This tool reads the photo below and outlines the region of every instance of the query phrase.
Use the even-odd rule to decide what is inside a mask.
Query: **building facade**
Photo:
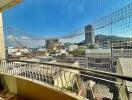
[[[89,25],[85,26],[85,43],[86,43],[90,44],[95,45],[95,34],[93,30],[93,26],[92,25]]]
[[[90,68],[98,70],[107,71],[112,71],[112,67],[111,56],[111,50],[109,49],[86,49],[85,53],[86,51],[86,59],[87,67]]]
[[[70,52],[76,49],[78,49],[78,45],[73,45],[75,44],[71,45],[68,45],[67,47],[67,51]]]
[[[132,41],[128,42],[124,42],[112,43],[112,58],[116,59],[121,58],[132,58]]]
[[[116,74],[117,72],[117,74],[131,77],[132,75],[132,71],[131,73],[132,69],[132,58],[119,58],[117,62],[116,72],[117,70]],[[117,83],[118,82],[122,83],[123,82],[124,85],[125,83],[124,87],[123,85],[118,87],[119,89],[118,88],[119,92],[119,96],[121,100],[132,100],[132,82],[128,81],[123,81],[121,79],[117,79]]]

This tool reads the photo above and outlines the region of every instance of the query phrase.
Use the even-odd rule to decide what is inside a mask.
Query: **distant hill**
[[[132,39],[132,38],[128,37],[122,37],[116,36],[112,35],[114,36],[110,35],[112,36],[108,35],[110,36],[104,35],[103,35],[99,34],[101,35],[96,35],[95,38],[96,41],[103,42],[107,42],[108,41],[113,42],[117,42],[121,41],[119,42],[123,41],[121,42],[126,41],[131,41]]]
[[[114,36],[110,35],[112,36],[108,35],[110,36],[106,35],[98,34],[100,35],[96,35],[95,38],[96,43],[98,41],[100,43],[104,42],[105,43],[109,41],[112,42],[118,42],[121,41],[119,42],[128,41],[132,41],[132,38],[130,37],[122,37],[116,36],[112,35]],[[78,45],[82,45],[86,44],[84,39],[83,42],[82,40],[79,44],[78,42]]]

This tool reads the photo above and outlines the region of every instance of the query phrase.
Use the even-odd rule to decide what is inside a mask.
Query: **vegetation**
[[[112,42],[126,41],[131,40],[132,40],[132,38],[128,37],[122,37],[116,36],[112,35],[114,36],[110,35],[100,35],[102,34],[98,35],[94,38],[100,42],[107,42],[108,40]]]
[[[132,38],[130,37],[122,37],[111,35],[106,35],[98,34],[100,35],[96,35],[95,38],[96,43],[98,41],[100,43],[107,43],[108,41],[113,42],[119,42],[128,41],[132,41]],[[88,44],[84,41],[86,40],[84,40],[79,43],[78,44],[79,46],[83,45],[87,45]],[[88,46],[88,48],[89,48],[89,47]]]
[[[62,53],[61,57],[66,57],[66,53]]]
[[[90,44],[86,44],[87,48],[90,49],[94,49],[95,47],[95,45]]]
[[[83,48],[80,48],[76,49],[70,52],[68,52],[74,56],[86,55],[85,54],[85,49]]]

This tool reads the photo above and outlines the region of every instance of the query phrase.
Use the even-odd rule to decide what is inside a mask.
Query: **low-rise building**
[[[13,47],[8,47],[8,49],[7,50],[9,55],[12,55],[13,53],[18,51],[18,49]]]
[[[67,47],[67,51],[71,52],[72,51],[76,49],[78,49],[78,45],[72,44],[74,45],[68,45]]]
[[[132,41],[128,41],[130,42],[122,42],[112,43],[112,58],[117,59],[121,57],[126,58],[132,58]]]
[[[119,58],[119,60],[118,60],[116,69],[117,73],[118,74],[126,76],[132,77],[132,58]],[[123,84],[127,84],[125,85],[119,86],[119,90],[118,88],[119,92],[119,96],[121,100],[132,100],[132,82],[127,81],[122,81],[121,79],[117,79],[118,82],[122,83],[123,82]]]
[[[113,96],[112,92],[111,94],[109,89],[108,86],[101,85],[97,84],[95,84],[92,89],[95,100],[112,100]]]
[[[29,53],[29,52],[28,48],[20,48],[19,51],[23,53]]]
[[[85,53],[86,51],[86,59],[87,67],[90,68],[98,70],[107,71],[112,71],[112,66],[113,68],[111,60],[111,50],[109,49],[86,49]]]
[[[72,57],[74,60],[79,62],[80,67],[86,67],[87,66],[86,61],[86,56],[84,55],[82,56]]]
[[[29,53],[29,52],[28,48],[19,48],[15,47],[17,48],[13,47],[8,47],[8,49],[7,50],[9,55],[15,55],[13,54],[19,55],[20,55],[20,52],[23,53]],[[18,54],[18,53],[19,53],[19,54]]]
[[[132,58],[132,41],[127,41],[129,42],[122,42],[112,43],[111,46],[111,51],[112,53],[111,54],[114,65],[116,66],[117,62],[119,58]],[[116,73],[116,68],[114,69],[115,71]]]

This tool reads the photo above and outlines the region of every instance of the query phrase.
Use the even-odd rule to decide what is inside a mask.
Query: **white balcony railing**
[[[46,84],[56,87],[60,88],[63,91],[68,91],[72,93],[78,95],[76,96],[81,96],[85,98],[85,99],[89,99],[91,100],[93,99],[98,100],[98,98],[106,99],[107,100],[111,100],[119,98],[121,98],[120,93],[121,92],[120,90],[122,86],[127,87],[124,81],[132,81],[132,78],[130,77],[123,76],[112,73],[105,72],[81,68],[74,66],[62,65],[58,64],[44,63],[35,62],[25,61],[12,61],[10,62],[1,62],[0,69],[1,73],[5,73],[18,76],[29,78],[33,80],[37,80]],[[130,84],[129,88],[131,86]],[[119,80],[121,81],[116,81]]]

